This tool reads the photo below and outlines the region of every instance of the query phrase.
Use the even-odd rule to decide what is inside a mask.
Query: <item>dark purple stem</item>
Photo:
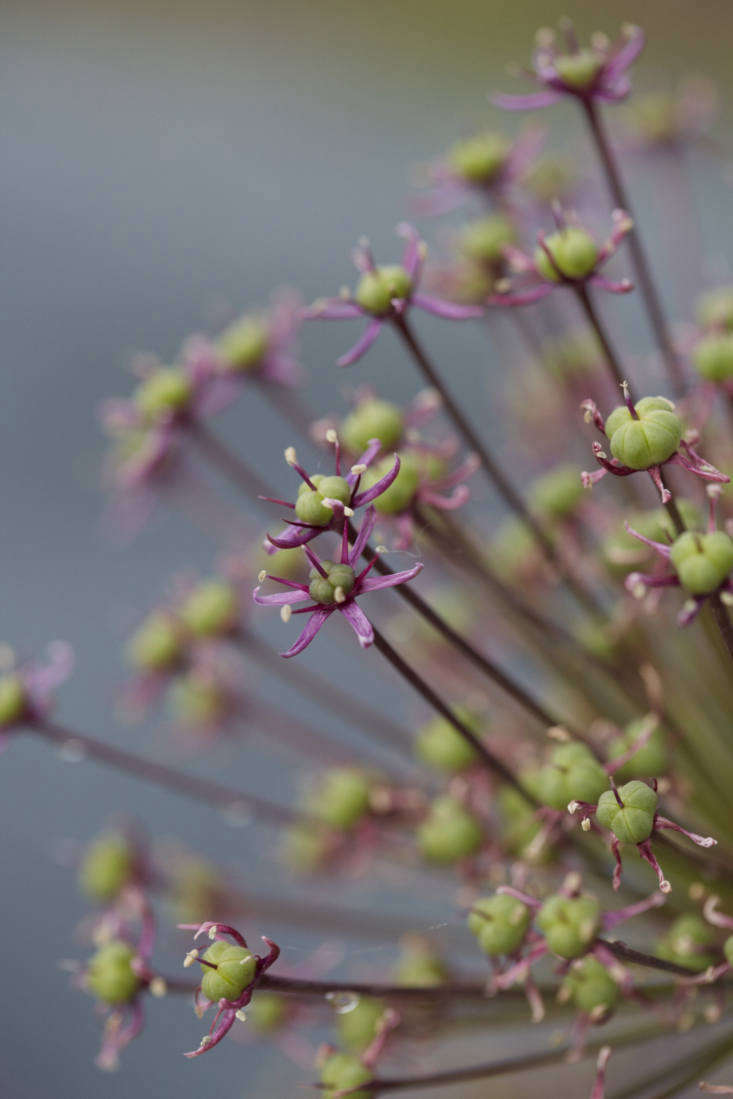
[[[635,220],[628,238],[638,284],[645,303],[651,325],[671,381],[676,396],[683,395],[685,388],[683,374],[675,351],[661,304]],[[596,104],[589,96],[580,100],[585,112],[590,131],[605,173],[614,205],[634,217],[630,202],[603,123]]]
[[[715,593],[710,598],[710,602],[712,613],[720,633],[725,646],[732,659],[733,659],[733,628],[728,611],[719,594]]]
[[[575,288],[575,294],[587,321],[594,333],[603,352],[605,362],[609,372],[616,386],[621,387],[623,382],[627,380],[624,372],[621,367],[619,358],[614,348],[607,331],[596,309],[588,289],[584,284],[578,284]]]

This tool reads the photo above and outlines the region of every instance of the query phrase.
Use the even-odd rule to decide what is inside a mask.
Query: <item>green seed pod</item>
[[[570,802],[575,801],[595,803],[608,785],[608,778],[603,768],[586,745],[579,743],[561,744],[552,751],[549,763],[540,770],[538,782],[538,798],[546,805],[557,810],[565,810]]]
[[[493,214],[472,222],[463,231],[460,238],[460,248],[463,254],[478,263],[494,266],[504,260],[504,248],[517,242],[517,229],[509,218],[501,214]]]
[[[323,503],[325,497],[335,499],[345,504],[349,501],[351,493],[348,483],[344,477],[315,475],[310,478],[316,489],[311,489],[306,482],[301,482],[295,504],[295,512],[298,519],[302,522],[315,526],[327,526],[333,518],[333,508]]]
[[[180,659],[182,651],[182,642],[180,629],[173,615],[163,611],[155,611],[148,616],[130,639],[126,648],[127,660],[140,671],[164,671],[173,668]]]
[[[699,916],[694,914],[687,914],[677,918],[657,945],[656,952],[660,957],[696,972],[700,972],[715,964],[716,955],[711,948],[715,947],[717,939],[714,929]]]
[[[351,593],[355,585],[355,572],[352,567],[344,564],[337,564],[327,561],[322,561],[322,567],[327,574],[325,578],[315,567],[310,570],[309,577],[309,594],[314,601],[322,604],[329,605],[344,600],[336,597],[339,590],[345,596]]]
[[[270,1034],[278,1030],[288,1018],[288,1008],[285,996],[276,993],[264,991],[258,991],[251,1001],[247,1009],[247,1021],[259,1034]]]
[[[389,311],[393,299],[406,299],[412,290],[412,281],[406,270],[397,264],[379,267],[362,275],[355,292],[355,301],[365,310],[376,315],[382,315]]]
[[[682,423],[674,411],[674,403],[662,397],[645,397],[636,403],[635,408],[638,419],[633,418],[629,409],[624,405],[617,407],[607,418],[605,426],[612,455],[623,464],[634,470],[642,470],[663,463],[677,451],[682,437],[683,429]]]
[[[339,1041],[351,1052],[360,1053],[367,1049],[375,1037],[380,1022],[385,1012],[385,1006],[383,1002],[373,997],[361,997],[351,1010],[340,1012],[336,1018]]]
[[[667,734],[662,726],[657,725],[644,746],[638,749],[625,765],[613,773],[616,780],[624,782],[633,778],[657,778],[664,774],[668,766],[667,749]],[[609,746],[608,755],[610,761],[617,759],[626,753],[639,738],[649,718],[639,718],[630,722],[622,734],[614,739]]]
[[[725,958],[729,966],[733,967],[733,935],[729,935],[724,944],[724,952]]]
[[[596,816],[598,824],[610,830],[621,843],[636,844],[642,843],[650,837],[654,827],[654,820],[658,799],[657,792],[640,780],[633,780],[618,788],[618,794],[624,806],[619,805],[613,790],[607,790],[602,793],[598,801]]]
[[[593,957],[589,956],[577,961],[571,966],[561,988],[572,998],[578,1009],[594,1017],[598,1021],[607,1018],[614,1008],[619,998],[619,988],[615,981],[603,964]]]
[[[421,728],[415,741],[415,749],[418,756],[427,764],[435,769],[449,773],[457,773],[471,767],[476,759],[476,750],[444,717],[437,716]],[[455,712],[462,722],[474,733],[479,734],[482,724],[478,716],[464,707],[456,706]]]
[[[222,580],[212,579],[198,584],[184,601],[180,609],[180,616],[186,627],[195,635],[201,637],[209,637],[224,634],[230,631],[237,621],[239,611],[237,595],[233,586]]]
[[[424,857],[430,861],[442,864],[452,864],[477,853],[483,843],[483,833],[480,823],[475,816],[453,797],[445,796],[433,801],[428,815],[418,828],[417,837],[419,847]]]
[[[368,1084],[372,1078],[372,1073],[361,1061],[357,1056],[340,1052],[336,1052],[328,1056],[321,1068],[321,1082],[324,1086],[321,1090],[321,1096],[325,1099],[335,1099],[343,1092],[348,1092],[350,1099],[369,1099],[372,1094],[372,1088],[362,1089],[360,1085]],[[351,1090],[356,1088],[360,1090]]]
[[[281,859],[294,872],[300,874],[314,873],[326,862],[331,846],[329,831],[310,822],[303,821],[295,824],[284,832],[281,849]]]
[[[0,729],[7,728],[21,720],[25,714],[27,703],[26,693],[21,679],[15,675],[0,676]]]
[[[692,357],[695,366],[701,376],[710,381],[719,383],[733,379],[733,333],[713,334],[705,338],[695,347]]]
[[[420,482],[420,467],[415,457],[409,453],[400,453],[401,466],[393,483],[373,501],[375,509],[382,514],[399,514],[407,510],[413,502]],[[374,464],[362,478],[363,488],[370,488],[393,468],[394,458],[388,457]]]
[[[214,678],[203,672],[191,671],[176,678],[168,692],[167,701],[175,721],[191,727],[195,727],[215,724],[223,717],[229,702],[229,696],[224,686]]]
[[[573,89],[583,90],[590,87],[598,76],[603,64],[603,59],[593,50],[585,48],[571,54],[559,56],[554,59],[554,66],[562,82]]]
[[[725,329],[733,331],[733,286],[723,286],[708,292],[701,296],[697,305],[697,314],[700,325],[707,329]]]
[[[79,883],[84,893],[94,901],[105,903],[115,898],[130,881],[135,867],[135,851],[125,836],[119,833],[109,833],[98,838],[89,845],[85,852],[79,868]]]
[[[246,316],[236,321],[221,334],[217,342],[217,350],[226,364],[235,371],[245,372],[256,369],[260,365],[268,347],[269,335],[266,323],[254,316]]]
[[[533,809],[513,787],[505,786],[499,790],[498,801],[501,817],[501,832],[502,842],[510,853],[523,858],[527,857],[527,850],[536,838],[541,828]],[[536,775],[525,772],[520,777],[522,784],[529,790],[533,789]],[[541,850],[532,858],[534,862],[546,860],[551,850],[544,844]]]
[[[401,411],[396,405],[384,400],[373,398],[361,402],[344,420],[340,429],[340,434],[346,447],[353,453],[358,454],[364,451],[371,439],[378,438],[384,450],[392,450],[397,446],[404,432],[404,421]]]
[[[436,987],[444,983],[449,977],[449,970],[441,958],[424,942],[417,945],[410,945],[405,949],[394,970],[394,980],[398,984],[410,987]]]
[[[368,775],[356,768],[338,767],[326,772],[308,803],[311,812],[329,826],[340,831],[348,831],[363,819],[368,812],[370,805],[371,781]]]
[[[140,413],[148,423],[153,423],[174,413],[182,411],[188,403],[192,394],[191,383],[183,371],[175,366],[156,369],[138,385],[134,395],[136,405]]]
[[[85,973],[85,982],[87,989],[101,1001],[110,1005],[118,1005],[130,1002],[138,992],[141,983],[140,979],[134,971],[131,964],[135,957],[135,950],[126,942],[119,940],[113,940],[100,948],[90,960]]]
[[[599,903],[595,897],[586,894],[576,897],[552,896],[544,903],[537,916],[537,924],[544,934],[549,949],[562,958],[571,959],[578,957],[585,953],[596,937],[600,927],[601,908]]]
[[[639,97],[633,105],[626,112],[627,121],[646,144],[665,144],[675,139],[678,133],[678,122],[674,98],[662,92],[652,92]]]
[[[594,336],[585,330],[570,332],[564,336],[543,341],[542,350],[542,366],[552,375],[562,381],[571,380],[585,376],[599,362],[599,351]]]
[[[244,947],[221,940],[217,940],[203,953],[203,960],[216,966],[215,970],[209,966],[202,966],[201,990],[204,997],[213,1002],[223,999],[230,1001],[236,1001],[253,981],[256,971],[256,957]]]
[[[717,590],[726,579],[733,568],[733,539],[724,531],[715,531],[703,534],[687,531],[679,536],[672,545],[670,552],[670,559],[683,588],[694,595],[705,595]]]
[[[453,171],[470,184],[485,185],[493,181],[504,167],[510,148],[510,143],[503,135],[495,133],[482,133],[456,143],[449,152],[448,160]]]
[[[547,236],[544,243],[545,247],[538,246],[534,253],[534,261],[536,269],[545,280],[556,283],[561,281],[561,276],[570,279],[584,279],[592,273],[598,260],[599,252],[596,242],[586,231],[574,226],[568,226]],[[549,252],[555,263],[550,262]]]
[[[537,575],[536,568],[538,557],[537,542],[530,528],[521,519],[509,518],[499,524],[489,546],[489,562],[496,571],[498,575],[507,580],[529,578]]]
[[[576,175],[572,161],[568,158],[562,158],[555,156],[544,156],[535,161],[524,176],[522,182],[529,192],[538,200],[548,204],[559,198],[574,186]]]
[[[529,491],[529,501],[532,508],[538,515],[547,519],[558,521],[566,518],[574,512],[584,492],[578,468],[568,465],[563,465],[557,467],[533,482]]]
[[[481,898],[474,902],[468,918],[468,926],[477,939],[481,950],[488,956],[495,956],[512,954],[519,948],[525,937],[531,921],[531,909],[513,896],[499,893],[489,897]]]

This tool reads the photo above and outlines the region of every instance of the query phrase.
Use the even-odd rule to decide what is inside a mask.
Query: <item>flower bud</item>
[[[554,66],[562,82],[569,88],[583,90],[590,88],[598,75],[603,65],[603,59],[593,50],[586,48],[571,54],[558,56],[554,60]]]
[[[667,735],[662,726],[657,725],[647,740],[621,768],[614,772],[615,778],[623,782],[635,778],[658,778],[667,770]],[[608,757],[611,762],[625,754],[641,736],[648,718],[640,718],[632,721],[627,725],[623,733],[612,741],[608,749]]]
[[[403,435],[404,421],[400,409],[390,402],[375,398],[362,401],[344,420],[340,429],[340,434],[346,447],[355,454],[363,452],[372,438],[379,438],[383,450],[391,450],[395,448]]]
[[[119,833],[111,833],[101,836],[88,846],[79,868],[79,884],[86,895],[95,901],[104,903],[113,900],[131,880],[135,865],[135,852],[126,837]]]
[[[529,928],[531,920],[531,912],[529,907],[511,895],[499,893],[493,896],[481,898],[475,901],[468,917],[468,926],[477,939],[481,950],[488,956],[508,955],[514,953],[521,945]]]
[[[268,348],[269,336],[267,325],[260,319],[254,316],[245,316],[236,321],[221,334],[217,341],[217,350],[227,366],[236,371],[246,372],[258,368]]]
[[[420,474],[418,462],[412,454],[404,453],[400,455],[401,466],[393,483],[373,501],[375,509],[382,514],[399,514],[408,509],[413,502],[420,482]],[[364,476],[364,484],[368,489],[393,468],[394,462],[393,458],[386,458],[371,467]]]
[[[340,1052],[336,1052],[328,1056],[321,1068],[321,1082],[324,1086],[321,1090],[321,1096],[325,1099],[335,1099],[343,1092],[347,1092],[350,1099],[368,1099],[373,1094],[371,1089],[361,1089],[359,1085],[368,1084],[372,1077],[371,1071],[356,1056]]]
[[[712,949],[716,945],[717,937],[712,927],[696,914],[687,914],[677,918],[657,945],[656,952],[660,957],[696,972],[701,972],[715,964],[716,956]]]
[[[449,796],[443,796],[432,802],[427,818],[420,824],[417,835],[418,844],[423,855],[428,861],[444,864],[452,864],[477,853],[483,843],[483,833],[479,820],[457,800]]]
[[[449,978],[449,970],[441,958],[435,954],[427,943],[421,942],[408,945],[399,960],[394,970],[395,983],[410,987],[436,987],[444,983]]]
[[[326,772],[313,795],[308,801],[308,807],[312,813],[331,827],[340,831],[349,831],[369,812],[371,785],[368,775],[356,768],[338,767]]]
[[[723,286],[708,292],[701,296],[697,304],[697,315],[700,325],[707,329],[722,329],[733,330],[733,286]]]
[[[155,672],[168,670],[175,666],[181,656],[182,648],[180,630],[173,616],[163,611],[155,611],[147,617],[129,641],[126,650],[129,662],[140,671]]]
[[[537,923],[544,934],[549,949],[562,958],[573,959],[585,953],[597,935],[600,927],[601,910],[599,902],[591,895],[584,894],[576,897],[552,896],[544,903],[537,916]]]
[[[534,253],[535,268],[544,279],[555,283],[561,281],[561,276],[573,280],[584,279],[592,273],[598,260],[599,252],[597,244],[586,231],[574,226],[568,226],[547,236],[544,242],[544,247],[538,246]],[[549,251],[554,263],[550,261]]]
[[[21,720],[25,713],[27,705],[26,691],[20,678],[15,675],[0,676],[0,729],[7,728]]]
[[[134,397],[137,408],[147,423],[154,423],[184,409],[192,395],[191,384],[185,373],[178,367],[163,367],[155,370],[144,379],[136,389]]]
[[[549,763],[541,768],[538,779],[538,797],[546,805],[557,810],[565,810],[571,801],[595,803],[600,795],[608,787],[608,781],[605,771],[586,745],[575,742],[562,744],[552,750]]]
[[[193,670],[178,677],[171,685],[167,700],[175,720],[186,726],[193,727],[215,725],[223,716],[230,701],[230,697],[224,685],[211,675],[201,671]]]
[[[615,408],[607,419],[605,426],[611,452],[616,459],[631,469],[642,470],[665,462],[677,451],[682,437],[683,427],[672,402],[662,397],[645,397],[636,403],[635,408],[638,419],[633,418],[629,409],[624,405]]]
[[[498,175],[504,167],[510,148],[509,142],[503,135],[491,132],[476,135],[456,143],[447,155],[451,169],[466,182],[470,184],[485,185],[491,183]]]
[[[222,580],[210,579],[199,584],[189,593],[179,610],[180,617],[190,632],[199,637],[209,637],[227,633],[236,623],[239,609],[237,596],[234,587]]]
[[[295,824],[284,832],[281,850],[281,857],[285,864],[295,872],[301,874],[313,873],[323,866],[327,859],[331,848],[330,836],[326,829],[307,821],[302,821]]]
[[[476,750],[455,728],[451,723],[441,716],[436,716],[419,730],[415,743],[415,749],[418,756],[426,763],[437,770],[449,773],[457,773],[471,767],[476,759]],[[455,707],[455,713],[472,732],[478,734],[481,728],[481,723],[477,716],[464,707]]]
[[[658,798],[657,792],[640,780],[632,780],[619,788],[617,792],[623,805],[620,805],[613,790],[606,790],[600,796],[597,807],[596,818],[598,824],[610,830],[621,843],[636,844],[642,843],[650,837],[653,830]]]
[[[286,997],[277,993],[265,991],[257,991],[247,1009],[247,1021],[259,1034],[271,1034],[279,1029],[288,1018],[288,1007]]]
[[[501,214],[493,214],[472,222],[463,231],[460,238],[460,248],[463,254],[475,262],[492,266],[502,261],[505,248],[517,242],[517,229],[509,218]]]
[[[573,513],[584,492],[579,471],[575,466],[563,465],[557,467],[533,482],[529,491],[529,501],[532,508],[538,515],[550,520],[562,520]]]
[[[562,986],[570,995],[578,1009],[600,1021],[608,1016],[615,1006],[619,997],[619,988],[615,981],[603,964],[591,955],[577,961],[571,966]]]
[[[338,476],[324,476],[316,474],[310,479],[316,488],[312,490],[306,482],[301,483],[295,505],[295,514],[300,521],[313,526],[327,526],[333,518],[334,514],[333,508],[323,503],[325,497],[337,500],[344,504],[348,503],[351,493],[350,488],[346,479]]]
[[[357,1003],[349,1010],[345,1010],[337,1014],[337,1029],[340,1042],[351,1052],[360,1053],[367,1049],[375,1037],[380,1022],[385,1012],[385,1004],[376,998],[363,996],[359,998]]]
[[[389,311],[393,299],[407,299],[412,289],[412,281],[406,270],[398,264],[380,267],[364,273],[359,281],[354,295],[357,303],[365,310],[376,315],[382,315]]]
[[[218,939],[203,953],[203,960],[212,964],[202,967],[201,991],[208,1000],[215,1002],[221,999],[236,1001],[253,981],[256,973],[256,958],[247,948]]]
[[[707,380],[720,383],[733,379],[733,334],[726,333],[710,335],[697,344],[692,355],[693,362],[700,375]]]
[[[135,957],[135,951],[131,945],[121,940],[113,940],[100,948],[90,960],[85,973],[85,985],[90,992],[103,1002],[110,1005],[118,1005],[130,1002],[138,992],[141,982],[131,965]]]
[[[688,531],[677,537],[670,550],[670,559],[683,588],[694,595],[705,595],[714,592],[725,581],[733,566],[733,540],[727,533],[720,531],[701,533]]]

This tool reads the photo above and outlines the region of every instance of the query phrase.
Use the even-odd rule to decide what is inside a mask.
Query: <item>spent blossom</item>
[[[610,41],[605,34],[595,32],[588,47],[581,46],[571,22],[565,20],[561,26],[559,35],[547,27],[538,31],[531,66],[522,72],[540,86],[540,90],[521,95],[499,94],[492,97],[494,105],[510,110],[529,110],[546,107],[561,101],[567,95],[586,102],[614,103],[626,99],[631,89],[627,71],[643,49],[646,37],[640,27],[626,24],[615,42]]]
[[[549,234],[537,233],[537,246],[531,255],[514,246],[507,246],[504,250],[509,266],[520,278],[515,282],[510,279],[500,281],[497,286],[500,291],[489,298],[489,303],[518,306],[530,304],[542,299],[559,287],[593,287],[613,293],[628,293],[634,286],[627,277],[618,281],[609,280],[601,270],[617,251],[620,244],[632,228],[633,223],[625,211],[615,210],[612,215],[613,225],[612,232],[604,244],[599,245],[590,233],[579,225],[576,219],[555,208],[556,230]]]
[[[303,315],[308,319],[324,319],[335,320],[367,318],[368,324],[362,336],[352,348],[337,360],[339,366],[351,365],[363,356],[375,342],[384,324],[400,319],[413,306],[446,319],[459,320],[480,317],[484,311],[478,306],[460,305],[418,292],[428,248],[413,226],[401,222],[396,231],[406,242],[400,265],[376,266],[368,241],[363,238],[352,253],[354,262],[361,276],[354,293],[345,288],[339,297],[317,300]]]
[[[260,576],[260,584],[268,578],[284,586],[287,591],[262,595],[258,584],[254,592],[254,601],[261,606],[280,606],[282,618],[286,621],[294,614],[310,614],[308,623],[296,641],[282,656],[291,657],[300,653],[310,644],[325,623],[335,611],[339,611],[352,627],[362,648],[370,647],[374,640],[373,628],[357,601],[363,595],[410,581],[422,570],[422,563],[418,563],[410,569],[370,578],[369,574],[376,561],[376,556],[357,574],[357,565],[376,523],[376,514],[371,504],[366,512],[359,532],[351,548],[349,544],[349,527],[345,524],[341,540],[340,554],[337,561],[320,560],[307,544],[303,549],[312,567],[308,586],[262,572]],[[306,607],[294,606],[304,602],[308,603]]]

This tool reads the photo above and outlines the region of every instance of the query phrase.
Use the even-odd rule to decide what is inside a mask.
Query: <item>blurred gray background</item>
[[[366,5],[347,0],[126,3],[6,0],[0,6],[0,82],[3,362],[0,390],[3,571],[0,636],[25,657],[59,636],[73,643],[79,666],[60,696],[60,716],[83,729],[155,754],[170,748],[154,722],[128,729],[109,717],[123,671],[119,645],[131,623],[159,596],[171,571],[192,565],[207,570],[228,526],[192,509],[161,510],[124,553],[103,531],[99,472],[103,443],[95,416],[102,398],[130,391],[129,357],[142,348],[169,360],[188,331],[215,326],[285,281],[312,298],[350,279],[349,247],[363,231],[391,258],[393,225],[403,216],[411,171],[465,131],[490,120],[486,91],[511,85],[504,64],[527,57],[534,28],[569,13],[585,32],[600,27],[613,34],[622,20],[643,22],[651,38],[638,83],[668,87],[685,72],[707,73],[730,93],[731,6],[728,0],[645,0],[644,5],[476,1],[374,0]],[[127,1053],[118,1076],[102,1076],[92,1064],[100,1031],[89,1000],[69,987],[57,960],[81,955],[73,929],[85,910],[70,872],[57,863],[58,840],[86,840],[112,812],[125,808],[158,835],[173,836],[255,875],[266,863],[273,840],[265,831],[229,828],[217,815],[85,764],[63,764],[44,745],[20,737],[0,759],[3,1005],[0,1032],[0,1094],[9,1099],[106,1096],[291,1095],[293,1074],[280,1055],[228,1044],[211,1057],[190,1065],[179,1053],[197,1042],[200,1025],[184,1005],[150,1005],[148,1030]],[[303,339],[317,408],[340,406],[342,390],[365,379],[383,379],[394,395],[409,397],[416,381],[391,342],[384,341],[359,378],[339,375],[331,363],[353,333],[351,326],[313,326]],[[221,423],[231,443],[285,481],[278,464],[291,432],[266,406],[242,401]],[[251,790],[260,783],[285,802],[292,786],[278,759],[243,760],[217,748],[209,760],[181,760],[201,772],[237,774]],[[730,196],[722,171],[697,183],[698,209],[715,264],[729,242]],[[487,348],[465,331],[457,339],[466,365],[460,385],[487,387]],[[637,305],[614,305],[633,345]],[[455,334],[424,322],[439,356]],[[640,207],[653,217],[653,193],[643,175],[637,181]],[[569,113],[560,109],[552,118],[557,133],[567,132]],[[403,695],[387,684],[385,699],[410,711]],[[183,941],[168,942],[170,964],[179,962]],[[676,226],[661,226],[671,256]],[[308,946],[292,935],[291,961]],[[570,1083],[585,1095],[588,1072]],[[504,1094],[497,1084],[474,1094]]]

